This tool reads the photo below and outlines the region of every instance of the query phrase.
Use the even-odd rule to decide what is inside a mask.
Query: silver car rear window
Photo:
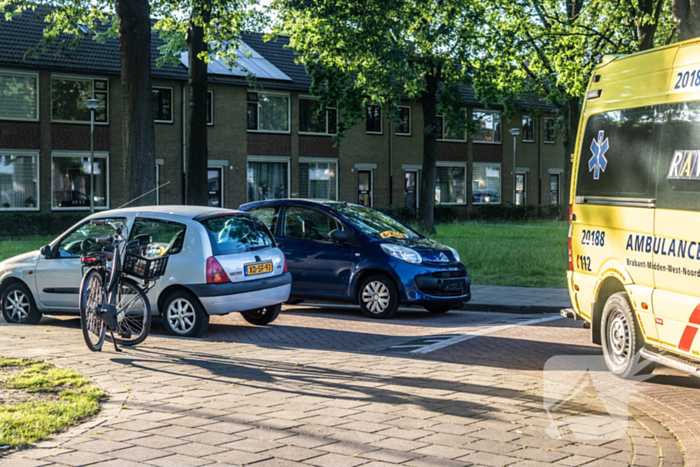
[[[230,216],[222,216],[206,219],[201,221],[205,228],[209,237],[214,255],[225,255],[245,252],[274,247],[276,242],[265,225],[259,220],[249,215],[237,214]]]

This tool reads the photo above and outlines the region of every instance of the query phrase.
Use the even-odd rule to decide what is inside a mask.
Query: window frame
[[[499,123],[503,124],[502,123],[502,118],[501,112],[496,110],[478,109],[474,109],[472,112],[472,121],[475,121],[474,116],[474,111],[481,113],[487,113],[494,114],[498,115],[499,119]],[[475,144],[484,144],[501,145],[503,140],[503,135],[501,130],[500,141],[497,142],[495,141],[488,142],[490,141],[481,141],[474,139],[474,135],[472,135],[472,142]],[[501,128],[502,130],[502,125]]]
[[[437,142],[459,142],[464,143],[468,141],[467,130],[465,127],[463,134],[464,135],[463,139],[451,139],[445,138],[445,131],[446,131],[444,114],[437,114],[435,117],[441,119],[442,123],[441,124],[442,131],[442,135],[437,138]],[[466,109],[465,112],[466,114]]]
[[[409,130],[408,133],[400,133],[397,131],[397,127],[398,126],[394,125],[395,129],[395,135],[398,136],[408,137],[412,136],[412,110],[411,106],[397,106],[397,108],[402,109],[408,109],[409,114],[408,121]]]
[[[29,212],[36,211],[40,211],[40,199],[41,191],[40,187],[41,183],[40,176],[40,150],[30,150],[0,149],[0,155],[5,156],[36,156],[36,201],[34,209],[25,207],[19,208],[7,208],[0,206],[0,212],[21,211]]]
[[[338,191],[339,189],[339,170],[338,172],[339,160],[336,158],[326,158],[304,157],[299,157],[298,164],[307,163],[305,164],[314,163],[324,163],[335,164],[335,199],[328,199],[334,201],[338,201],[339,195]],[[300,171],[298,170],[298,171],[300,175]]]
[[[287,189],[286,198],[291,198],[291,158],[286,156],[263,156],[249,155],[246,159],[246,197],[247,203],[256,202],[254,201],[247,200],[248,193],[247,182],[248,184],[247,175],[248,163],[250,162],[287,163]]]
[[[554,127],[556,124],[556,118],[552,117],[543,117],[543,143],[548,144],[556,144],[556,135],[553,136],[555,137],[551,140],[547,140],[547,127],[546,122],[548,121],[552,121]]]
[[[86,121],[70,120],[58,120],[54,119],[53,108],[53,83],[54,79],[62,79],[80,81],[91,80],[92,82],[93,93],[91,98],[95,99],[95,81],[105,81],[107,84],[107,90],[97,92],[104,92],[106,96],[106,122],[93,121],[95,125],[108,126],[110,123],[110,81],[108,77],[102,76],[79,75],[59,73],[52,73],[50,77],[51,99],[51,109],[50,114],[52,123],[61,123],[87,125],[91,124],[90,120]]]
[[[338,116],[337,107],[326,107],[325,114],[326,126],[325,124],[326,130],[324,133],[320,132],[298,131],[299,135],[327,136],[332,136],[337,133],[329,133],[329,126],[330,122],[328,112],[330,110],[336,110],[336,130],[338,125]],[[299,95],[298,102],[299,100],[299,115],[301,115],[301,100],[313,100],[317,101],[321,100],[319,97],[310,95]]]
[[[54,158],[79,158],[90,157],[90,151],[77,151],[55,150],[51,152],[51,211],[89,211],[91,206],[79,207],[64,207],[54,206],[54,196],[55,192],[54,179]],[[94,151],[94,159],[105,159],[105,164],[106,172],[105,176],[106,180],[106,201],[105,206],[95,206],[95,211],[102,211],[110,209],[110,166],[109,168],[110,153],[106,151]]]
[[[467,162],[460,162],[440,161],[436,161],[436,167],[457,167],[464,168],[465,172],[464,174],[465,178],[465,182],[464,195],[465,202],[461,203],[455,202],[441,202],[439,203],[435,202],[435,206],[442,205],[465,206],[468,204],[468,193],[469,191],[467,186],[468,178],[468,173]],[[437,176],[437,170],[436,172],[436,178]]]
[[[286,97],[288,102],[287,109],[287,120],[288,126],[287,130],[260,130],[260,113],[259,108],[257,114],[257,129],[247,129],[247,133],[258,133],[281,134],[291,134],[291,93],[287,92],[271,91],[262,91],[251,89],[246,90],[246,104],[251,103],[248,100],[248,94],[258,94],[258,107],[260,102],[259,97],[260,94],[266,95]],[[246,114],[247,112],[247,104],[246,106]],[[212,112],[213,110],[213,104],[212,106]],[[213,120],[213,114],[212,116],[212,122]]]
[[[282,233],[278,236],[283,239],[296,240],[310,242],[320,242],[324,244],[333,244],[334,242],[330,239],[326,240],[310,239],[288,236],[287,235],[287,213],[292,209],[303,209],[319,213],[327,217],[337,224],[342,231],[347,231],[344,224],[338,218],[331,214],[311,206],[303,206],[291,204],[284,206],[284,210],[279,209],[276,214],[277,220],[277,227],[281,226]],[[277,235],[272,234],[274,238]],[[279,221],[281,216],[281,222]]]
[[[472,200],[472,205],[498,205],[502,204],[503,200],[503,164],[499,162],[489,163],[491,162],[472,162],[472,184],[475,171],[476,173],[475,167],[486,167],[499,166],[499,202],[475,202]],[[473,200],[473,186],[472,188],[472,198]]]
[[[523,135],[521,141],[524,143],[534,143],[536,140],[536,134],[535,121],[537,120],[533,119],[530,115],[523,115],[522,118],[523,122],[522,129],[522,133]],[[524,120],[526,119],[530,121],[529,122],[532,128],[532,139],[525,139],[525,124]]]
[[[5,121],[19,121],[36,122],[40,121],[40,77],[38,72],[27,72],[10,69],[0,69],[0,75],[29,76],[35,77],[36,81],[36,118],[9,118],[0,116],[0,120]]]
[[[175,95],[173,87],[163,86],[152,86],[152,90],[170,90],[171,94],[171,120],[159,120],[154,117],[154,123],[158,123],[173,124],[174,122],[174,116],[175,112],[174,105],[174,95]]]
[[[207,90],[208,100],[210,97],[211,101],[211,105],[209,109],[208,108],[207,117],[211,120],[207,122],[207,126],[214,126],[214,104],[215,100],[214,91],[212,90]]]
[[[382,106],[377,104],[368,104],[366,105],[365,106],[365,120],[366,124],[365,133],[371,135],[382,135],[383,133],[383,123]],[[366,119],[367,111],[368,107],[378,107],[379,109],[379,116],[380,130],[379,132],[371,131],[367,131],[367,126],[368,120]]]

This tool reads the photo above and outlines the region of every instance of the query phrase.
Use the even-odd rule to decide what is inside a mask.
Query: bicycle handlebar
[[[110,237],[106,237],[98,238],[96,240],[97,243],[112,243],[114,239],[111,235]]]

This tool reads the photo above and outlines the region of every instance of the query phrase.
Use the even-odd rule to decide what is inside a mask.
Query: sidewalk
[[[495,286],[472,285],[472,300],[462,306],[461,310],[474,311],[485,311],[515,313],[557,313],[563,308],[572,307],[569,295],[568,289],[550,288],[538,288]]]
[[[538,467],[553,463],[569,466],[681,466],[682,457],[671,437],[659,424],[640,413],[611,418],[600,400],[583,392],[557,406],[543,407],[543,380],[513,370],[476,364],[450,363],[353,352],[256,346],[252,344],[218,343],[150,336],[144,344],[117,354],[106,345],[104,353],[89,353],[76,330],[58,327],[2,325],[0,336],[0,356],[44,359],[89,375],[110,394],[102,412],[96,417],[30,449],[8,453],[0,463],[12,467],[61,465],[130,466],[225,466],[230,465],[332,467],[388,467],[397,465],[418,467],[483,465],[495,467]]]

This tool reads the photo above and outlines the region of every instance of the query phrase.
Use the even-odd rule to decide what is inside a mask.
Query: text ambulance
[[[700,338],[697,334],[700,326],[700,40],[691,40],[671,46],[624,57],[604,56],[593,74],[585,100],[573,162],[570,205],[569,271],[567,277],[573,308],[561,312],[567,316],[586,319],[590,324],[592,342],[602,345],[607,366],[616,375],[626,378],[651,371],[656,362],[700,376]]]

